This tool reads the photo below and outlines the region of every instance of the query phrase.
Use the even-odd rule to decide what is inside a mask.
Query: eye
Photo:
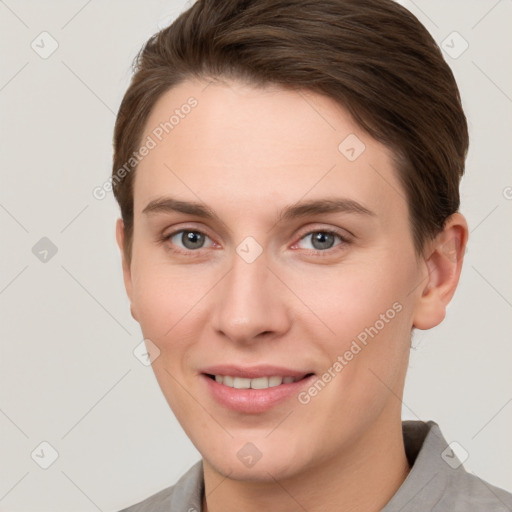
[[[213,245],[211,239],[205,234],[200,231],[194,230],[188,230],[180,230],[165,236],[165,240],[169,241],[180,249],[184,249],[188,251],[192,251]]]
[[[349,241],[336,232],[323,230],[319,230],[310,232],[301,238],[297,245],[300,245],[301,243],[309,240],[309,243],[307,243],[301,248],[306,249],[310,249],[318,251],[325,251],[343,243],[347,242]],[[341,242],[335,245],[336,239],[337,239]]]

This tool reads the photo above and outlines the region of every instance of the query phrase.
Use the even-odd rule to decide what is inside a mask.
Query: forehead
[[[303,198],[312,199],[335,193],[358,201],[375,211],[395,215],[406,210],[404,196],[393,165],[391,152],[364,132],[342,107],[329,98],[307,91],[292,91],[273,86],[261,88],[235,82],[215,83],[188,80],[166,92],[156,103],[146,123],[142,141],[150,141],[151,148],[138,165],[135,182],[135,212],[140,212],[149,201],[158,195],[170,194],[181,198],[216,203],[209,206],[222,206],[227,201],[258,210],[291,203]]]

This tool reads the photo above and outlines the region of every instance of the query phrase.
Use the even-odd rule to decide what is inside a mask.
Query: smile
[[[300,377],[284,376],[276,376],[252,378],[247,378],[225,375],[207,375],[216,381],[216,382],[228,387],[238,389],[265,389],[285,384],[289,384],[301,380],[304,376]]]
[[[200,374],[201,381],[205,387],[206,396],[210,397],[218,404],[227,409],[241,413],[250,414],[263,413],[289,400],[293,400],[316,379],[315,373],[303,373],[299,371],[286,370],[275,368],[261,368],[257,370],[237,370],[233,367],[223,369],[219,368],[215,370],[211,369]],[[282,373],[293,373],[293,375],[278,375]],[[236,372],[240,375],[231,375]]]

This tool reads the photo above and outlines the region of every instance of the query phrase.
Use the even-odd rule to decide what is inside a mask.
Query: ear
[[[468,238],[468,227],[465,218],[458,212],[448,218],[444,228],[427,247],[427,256],[424,260],[428,273],[425,284],[422,289],[422,294],[416,305],[413,320],[413,327],[424,330],[434,327],[442,322],[445,317],[447,306],[454,294],[459,281],[466,246]]]
[[[119,218],[116,223],[116,240],[121,253],[123,274],[123,278],[125,287],[128,297],[130,301],[130,309],[132,317],[137,321],[138,321],[133,305],[132,298],[132,283],[131,268],[130,264],[127,260],[124,248],[125,232],[123,220]]]

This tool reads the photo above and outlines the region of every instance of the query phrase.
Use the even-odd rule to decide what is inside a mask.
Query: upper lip
[[[222,365],[211,366],[202,369],[201,373],[213,375],[224,375],[236,377],[249,378],[269,377],[274,376],[301,378],[313,372],[305,370],[287,368],[280,366],[268,365],[245,366],[224,364]]]

